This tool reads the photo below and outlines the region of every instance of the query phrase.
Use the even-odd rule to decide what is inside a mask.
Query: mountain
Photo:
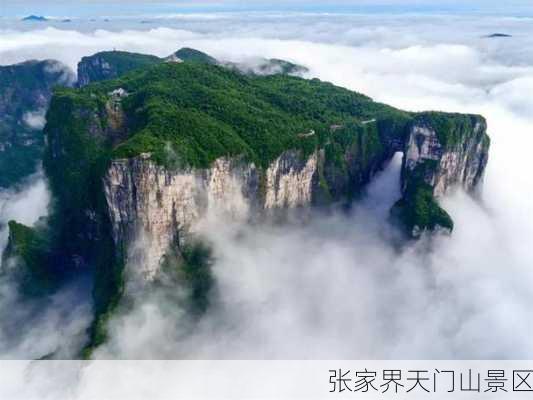
[[[35,171],[36,164],[40,161],[44,140],[41,132],[52,91],[54,86],[72,86],[75,76],[65,65],[53,60],[31,61],[11,66],[0,66],[0,170],[6,171],[0,176],[0,187],[8,187]],[[150,55],[113,51],[99,53],[82,59],[78,66],[79,86],[103,80],[116,78],[136,69],[169,61],[171,57],[163,59]],[[218,64],[218,61],[204,53],[188,48],[184,48],[171,55],[176,60],[178,56],[180,61]],[[275,64],[286,65],[285,72],[291,73],[294,64],[275,59]],[[268,73],[267,69],[275,70],[266,66],[271,60],[262,60],[262,70]]]
[[[288,61],[277,59],[269,59],[261,58],[259,59],[254,59],[247,61],[249,62],[234,63],[229,62],[224,64],[228,68],[236,70],[246,74],[267,75],[284,74],[288,75],[301,76],[310,71],[306,67],[292,63]]]
[[[512,35],[501,33],[495,33],[488,35],[484,36],[484,37],[489,38],[511,38],[512,36]]]
[[[193,62],[214,65],[218,65],[247,74],[253,74],[266,75],[279,74],[300,75],[308,72],[307,68],[287,61],[276,59],[259,59],[253,60],[249,63],[237,63],[226,61],[219,61],[205,53],[191,48],[182,48],[166,58],[160,58],[152,55],[115,51],[102,52],[83,58],[78,64],[78,86],[82,87],[91,83],[111,79],[117,78],[131,71],[166,62]]]
[[[78,86],[84,86],[94,82],[117,78],[127,73],[136,69],[141,69],[148,66],[158,64],[165,62],[198,62],[210,64],[218,64],[217,60],[200,51],[188,48],[182,48],[166,58],[160,58],[155,56],[121,51],[112,51],[100,52],[88,57],[83,57],[78,64]]]
[[[121,76],[130,71],[163,62],[163,60],[155,56],[119,51],[108,51],[98,53],[94,55],[82,58],[78,65],[78,86],[84,86],[93,82],[97,82],[108,79],[114,79]]]
[[[22,21],[33,22],[45,22],[49,20],[46,17],[42,16],[31,15],[22,19]]]
[[[58,85],[70,85],[74,79],[73,74],[65,65],[53,60],[31,61],[9,66],[0,66],[0,172],[0,187],[6,187],[11,185],[35,171],[36,165],[41,158],[44,141],[42,130],[44,126],[44,115],[48,107],[53,88]]]
[[[206,215],[220,214],[244,221],[268,218],[283,219],[290,213],[307,213],[312,209],[352,203],[396,152],[403,152],[402,179],[402,197],[391,211],[391,221],[398,224],[408,237],[418,237],[424,232],[438,230],[452,232],[453,220],[439,205],[439,198],[458,186],[473,194],[482,179],[487,162],[490,141],[486,133],[486,122],[482,116],[434,112],[410,113],[376,102],[364,95],[315,79],[308,80],[283,74],[268,75],[246,74],[207,62],[148,63],[145,67],[135,69],[115,80],[98,82],[78,89],[61,88],[56,90],[50,104],[45,131],[47,139],[44,166],[55,201],[55,208],[48,222],[48,229],[28,230],[12,222],[7,258],[18,257],[28,270],[34,268],[27,263],[37,259],[55,260],[47,270],[54,282],[64,272],[88,265],[94,266],[96,273],[94,291],[96,321],[93,327],[91,345],[96,346],[105,339],[105,321],[122,296],[124,265],[129,261],[138,261],[139,274],[148,282],[156,281],[163,269],[184,270],[192,288],[192,301],[203,310],[210,275],[203,262],[205,251],[198,245],[197,222]],[[145,239],[141,250],[134,246],[139,234]]]
[[[167,58],[167,60],[172,61],[183,62],[188,61],[197,62],[215,65],[220,63],[219,61],[212,57],[207,54],[197,50],[189,48],[182,48]]]

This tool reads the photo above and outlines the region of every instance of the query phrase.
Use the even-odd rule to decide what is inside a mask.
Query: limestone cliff
[[[113,236],[116,243],[133,243],[139,237],[145,241],[142,250],[130,255],[137,258],[138,264],[144,266],[144,275],[150,279],[155,277],[165,254],[174,245],[178,247],[191,234],[195,233],[195,225],[201,218],[214,214],[244,221],[260,213],[302,207],[307,208],[317,204],[317,198],[320,191],[320,165],[324,165],[324,151],[315,152],[306,158],[294,151],[287,151],[271,163],[263,174],[254,164],[225,158],[216,159],[210,168],[174,170],[158,165],[146,154],[129,159],[120,159],[112,162],[104,179],[105,192],[113,228]],[[422,179],[432,190],[431,201],[446,194],[454,188],[461,187],[470,192],[474,191],[482,176],[487,162],[488,150],[483,119],[473,116],[474,122],[473,129],[467,140],[450,149],[440,143],[434,128],[426,122],[416,121],[411,126],[402,147],[404,158],[402,173],[404,198],[409,198],[408,182],[417,179],[418,168],[430,160],[432,167],[425,170]],[[419,222],[407,226],[411,235],[417,236],[423,231],[437,227]],[[339,183],[325,180],[331,187]],[[444,221],[439,227],[450,229]],[[379,171],[378,166],[370,174]],[[352,181],[353,186],[361,183]]]
[[[453,222],[450,216],[438,205],[437,200],[459,186],[468,193],[474,193],[483,176],[488,160],[490,140],[486,134],[486,122],[482,117],[473,115],[434,113],[422,113],[415,118],[410,128],[404,147],[404,155],[402,175],[402,184],[403,198],[392,208],[392,214],[402,225],[410,236],[417,237],[427,230],[442,229],[449,231],[453,230]]]
[[[147,244],[142,251],[131,255],[141,259],[138,265],[144,265],[146,277],[154,277],[165,254],[173,244],[180,245],[195,231],[195,224],[203,217],[217,215],[244,221],[259,213],[298,207],[310,207],[318,178],[318,157],[317,152],[304,160],[295,151],[286,151],[269,166],[264,174],[253,164],[224,158],[216,159],[211,168],[176,170],[168,169],[152,162],[148,153],[131,159],[113,161],[104,179],[104,184],[113,230],[114,240],[118,243],[133,243],[139,236]]]
[[[484,119],[477,116],[463,116],[457,115],[456,118],[467,118],[467,123],[464,127],[465,131],[455,143],[448,143],[438,136],[437,129],[423,113],[411,127],[404,151],[405,159],[406,178],[404,182],[404,190],[410,174],[421,164],[429,160],[435,162],[437,166],[424,177],[424,181],[432,187],[435,196],[440,197],[448,193],[450,189],[459,186],[469,192],[475,189],[482,177],[488,160],[488,150],[489,142],[486,132],[487,127]]]

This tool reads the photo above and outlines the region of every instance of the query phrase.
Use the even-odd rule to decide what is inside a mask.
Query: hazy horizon
[[[6,0],[0,7],[0,15],[9,18],[19,18],[29,15],[41,15],[49,17],[59,17],[86,18],[106,16],[150,16],[177,13],[251,12],[275,12],[279,11],[319,13],[392,14],[412,13],[427,14],[453,14],[460,15],[471,14],[502,15],[520,17],[533,16],[533,6],[530,1],[522,0],[507,1],[504,6],[499,1],[485,0],[464,1],[450,0],[436,2],[429,0],[383,0],[379,1],[361,0],[352,0],[328,2],[312,1],[289,0],[272,2],[259,1],[207,0],[193,2],[187,1],[136,0],[125,2],[118,0],[107,2],[99,0],[88,0],[75,3],[62,0],[52,0],[45,3],[36,1],[20,1]]]

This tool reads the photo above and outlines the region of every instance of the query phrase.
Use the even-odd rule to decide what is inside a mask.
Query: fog
[[[44,109],[40,109],[36,111],[30,111],[26,112],[23,116],[23,120],[26,125],[30,128],[36,130],[42,130],[46,123],[45,115],[47,111]]]
[[[309,67],[309,75],[367,94],[379,101],[410,110],[438,110],[480,113],[487,117],[492,144],[489,163],[479,202],[459,191],[442,201],[456,223],[452,237],[436,235],[400,248],[392,245],[395,233],[386,222],[387,209],[398,197],[399,155],[368,189],[367,197],[348,215],[315,215],[307,225],[245,225],[216,220],[205,221],[203,235],[213,246],[216,289],[208,312],[198,321],[192,321],[180,305],[185,289],[177,287],[169,298],[168,291],[143,292],[109,322],[110,341],[96,351],[95,358],[479,358],[533,358],[532,326],[533,192],[530,158],[532,143],[533,102],[527,97],[533,84],[532,22],[528,18],[400,16],[238,15],[171,17],[149,29],[132,28],[134,21],[116,23],[112,28],[90,30],[82,23],[79,30],[51,28],[27,30],[13,28],[0,34],[0,58],[4,64],[31,58],[55,58],[74,68],[81,56],[112,48],[166,56],[182,46],[195,47],[223,60],[241,62],[259,57],[278,57]],[[513,38],[489,39],[481,36],[502,31],[513,33]],[[22,340],[33,341],[34,331],[25,332]],[[17,356],[34,357],[34,351],[21,352]],[[71,323],[82,327],[84,318]],[[43,197],[23,194],[22,199]]]
[[[67,285],[57,292],[48,296],[34,298],[25,296],[19,292],[19,288],[10,271],[10,260],[3,260],[0,254],[0,359],[38,359],[43,357],[64,358],[78,357],[81,348],[87,339],[86,330],[91,320],[90,289],[90,281],[88,277],[82,276]],[[50,201],[50,196],[43,173],[40,169],[15,188],[0,190],[0,253],[2,253],[7,243],[8,237],[7,223],[12,220],[31,226],[38,223],[39,219],[47,215]]]

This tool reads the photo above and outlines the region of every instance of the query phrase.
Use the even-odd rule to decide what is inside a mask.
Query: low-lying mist
[[[445,202],[458,227],[452,236],[425,237],[421,241],[404,246],[395,246],[394,231],[387,223],[388,210],[399,197],[399,177],[401,154],[397,156],[369,187],[365,199],[348,214],[314,215],[307,223],[286,225],[242,225],[219,220],[204,221],[202,233],[214,250],[213,272],[217,286],[212,294],[212,305],[201,319],[192,321],[173,295],[169,297],[166,290],[155,290],[134,299],[127,313],[119,313],[110,321],[110,341],[95,353],[95,358],[276,359],[428,359],[528,358],[533,352],[528,333],[530,325],[528,305],[531,298],[529,287],[532,276],[526,261],[515,247],[515,239],[499,236],[507,228],[486,207],[459,191]]]
[[[91,321],[90,280],[88,276],[81,276],[51,295],[32,298],[21,293],[18,285],[7,265],[3,265],[1,254],[5,248],[8,238],[8,230],[7,223],[12,220],[31,226],[38,222],[39,218],[47,216],[50,197],[43,172],[39,170],[36,174],[28,178],[15,188],[0,190],[0,359],[38,359],[43,357],[56,358],[74,358],[79,356],[81,348],[87,340],[86,329]]]

